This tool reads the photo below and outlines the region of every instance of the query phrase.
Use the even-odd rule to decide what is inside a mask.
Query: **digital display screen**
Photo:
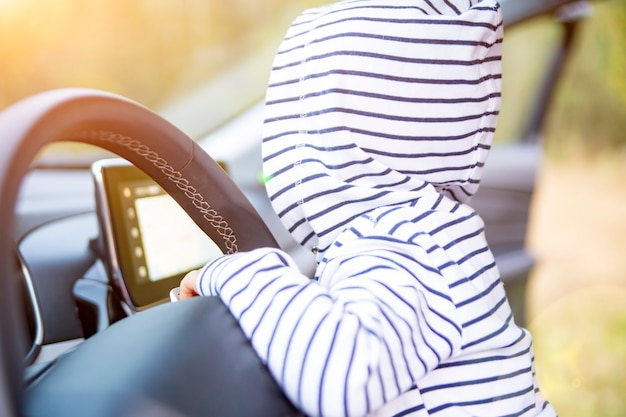
[[[165,193],[162,188],[139,169],[123,160],[106,160],[97,162],[92,168],[96,185],[99,218],[107,255],[105,261],[126,303],[133,308],[139,310],[153,304],[169,299],[169,291],[178,285],[183,276],[191,270],[199,268],[223,252],[194,222],[172,197]]]
[[[201,267],[210,259],[221,254],[219,247],[205,235],[177,203],[156,184],[148,184],[144,182],[119,185],[126,224],[134,256],[135,271],[138,283],[142,284],[149,281],[157,281]]]

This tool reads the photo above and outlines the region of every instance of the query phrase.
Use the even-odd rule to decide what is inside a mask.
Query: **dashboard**
[[[140,170],[123,159],[108,157],[95,162],[90,169],[33,169],[23,181],[16,210],[17,224],[14,232],[19,254],[19,266],[24,272],[25,314],[29,327],[26,363],[30,365],[45,364],[121,319],[169,301],[169,291],[178,284],[186,271],[200,267],[220,251],[197,227],[169,196]],[[313,274],[314,257],[298,245],[284,229],[271,207],[262,184],[252,181],[239,180],[240,187],[263,218],[281,246],[290,253],[306,273]]]

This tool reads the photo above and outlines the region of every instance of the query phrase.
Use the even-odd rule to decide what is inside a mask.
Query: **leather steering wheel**
[[[247,416],[300,415],[282,393],[224,305],[215,297],[200,297],[172,304],[161,305],[124,319],[85,341],[74,351],[61,357],[30,386],[23,390],[23,351],[18,335],[25,326],[19,320],[20,298],[12,267],[14,250],[11,231],[15,222],[14,210],[20,184],[39,151],[51,142],[72,141],[97,145],[126,159],[146,173],[177,201],[206,234],[212,238],[225,254],[277,244],[266,225],[243,194],[213,159],[198,145],[177,128],[148,109],[125,98],[99,91],[84,89],[60,89],[38,94],[19,102],[0,113],[0,228],[0,279],[4,287],[0,294],[0,367],[0,415],[9,416],[171,416]]]

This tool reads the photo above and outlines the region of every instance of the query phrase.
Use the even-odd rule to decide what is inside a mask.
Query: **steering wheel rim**
[[[232,253],[264,246],[278,246],[270,231],[248,200],[216,162],[196,143],[176,127],[140,104],[110,93],[88,89],[60,89],[41,93],[18,102],[0,113],[0,138],[3,151],[0,156],[0,225],[11,226],[4,229],[12,231],[15,226],[14,211],[20,184],[40,150],[50,143],[62,141],[82,142],[95,145],[112,152],[128,160],[154,179],[162,188],[176,200],[205,233],[214,240],[224,253]],[[11,256],[14,246],[11,233],[3,232],[0,237],[0,279],[4,279],[5,288],[0,293],[0,305],[2,340],[0,344],[0,365],[3,371],[0,380],[0,391],[4,397],[0,409],[1,415],[18,416],[22,407],[22,402],[23,350],[11,335],[22,327],[18,320],[18,287],[7,281],[11,274]]]

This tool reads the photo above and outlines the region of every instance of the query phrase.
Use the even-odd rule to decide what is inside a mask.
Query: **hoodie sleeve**
[[[437,272],[404,255],[390,256],[388,248],[365,252],[360,248],[353,248],[360,254],[341,256],[325,266],[325,273],[334,276],[328,286],[312,281],[300,273],[288,255],[276,249],[260,249],[250,252],[220,257],[205,267],[198,282],[202,294],[219,295],[237,319],[258,354],[290,400],[306,414],[312,416],[356,416],[368,413],[413,387],[416,380],[453,354],[459,345],[460,331],[448,318],[453,304],[434,288],[421,288],[412,271],[419,270],[422,277]]]

